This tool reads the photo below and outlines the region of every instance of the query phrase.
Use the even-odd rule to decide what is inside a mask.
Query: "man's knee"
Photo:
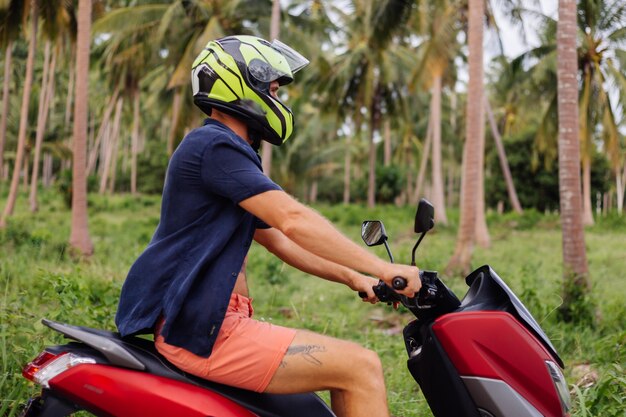
[[[356,362],[356,369],[354,369],[354,375],[358,380],[359,385],[364,384],[372,385],[368,388],[374,386],[384,385],[382,362],[376,352],[359,346],[358,359]]]

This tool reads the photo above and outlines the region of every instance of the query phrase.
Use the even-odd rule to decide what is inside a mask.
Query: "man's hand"
[[[398,277],[404,277],[407,281],[407,287],[402,290],[394,290],[398,293],[410,297],[414,297],[421,287],[421,281],[419,277],[419,271],[418,267],[399,264],[393,264],[389,263],[385,269],[382,277],[381,278],[389,287],[393,288],[392,283],[393,278]]]
[[[357,292],[367,293],[367,297],[361,299],[365,302],[368,302],[374,304],[379,301],[373,290],[373,287],[378,284],[379,280],[359,273],[355,272],[354,277],[351,278],[350,288]]]

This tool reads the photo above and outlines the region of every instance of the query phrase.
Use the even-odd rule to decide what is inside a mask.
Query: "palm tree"
[[[52,58],[50,57],[51,53],[51,44],[50,40],[46,40],[45,44],[43,76],[42,75],[37,122],[36,136],[29,198],[30,206],[30,211],[35,212],[38,210],[37,189],[39,174],[40,157],[45,127],[47,122],[48,114],[54,86],[54,72],[56,64],[56,50],[52,52]]]
[[[626,65],[623,61],[620,68],[619,56],[626,54],[625,42],[626,38],[626,5],[623,1],[609,0],[582,0],[579,6],[577,17],[579,32],[582,37],[582,43],[578,51],[578,63],[583,85],[580,103],[580,134],[582,138],[583,192],[584,209],[583,214],[583,221],[585,225],[593,224],[591,196],[591,162],[596,134],[596,126],[602,126],[602,135],[605,150],[616,178],[621,175],[622,150],[620,149],[619,136],[615,115],[616,106],[611,101],[606,91],[606,85],[616,85],[622,99],[626,96],[626,76],[624,72]]]
[[[442,108],[442,96],[444,81],[452,84],[456,81],[451,71],[454,67],[454,59],[459,56],[461,46],[458,41],[458,34],[462,29],[463,18],[459,15],[462,8],[457,0],[440,0],[433,2],[422,2],[419,9],[420,13],[416,15],[417,29],[418,33],[426,38],[418,49],[421,63],[413,73],[413,84],[417,81],[426,81],[423,71],[427,69],[428,75],[427,83],[431,86],[430,118],[429,123],[432,134],[432,188],[431,197],[435,211],[435,219],[439,224],[447,225],[442,162],[442,122],[441,118]]]
[[[93,31],[112,34],[121,42],[127,37],[132,37],[135,46],[160,57],[153,64],[154,68],[163,67],[169,75],[167,91],[161,99],[173,100],[172,119],[168,143],[168,152],[175,149],[175,137],[194,121],[198,119],[198,112],[185,110],[191,110],[192,102],[190,94],[183,94],[189,83],[189,72],[193,61],[208,41],[224,36],[234,34],[251,33],[250,25],[257,23],[259,16],[269,15],[266,11],[270,2],[249,0],[219,0],[215,1],[191,0],[178,0],[171,2],[154,0],[153,2],[118,8],[108,13],[96,22]],[[113,40],[109,44],[111,50],[116,50],[119,46]]]
[[[412,59],[412,54],[402,42],[400,34],[405,27],[397,23],[407,20],[412,10],[412,3],[392,0],[373,3],[360,0],[346,5],[347,13],[336,9],[340,22],[337,26],[341,32],[341,48],[345,52],[322,64],[325,69],[316,81],[320,86],[320,93],[328,111],[338,110],[349,116],[357,135],[361,129],[361,124],[367,126],[369,137],[369,158],[367,202],[370,207],[375,204],[375,181],[376,147],[375,138],[385,118],[398,106],[403,94],[400,90],[405,83],[402,77],[408,61]],[[344,178],[349,178],[351,173],[347,172]],[[350,166],[346,162],[346,170]]]
[[[448,271],[460,270],[464,273],[468,273],[473,249],[478,214],[479,184],[482,167],[481,163],[484,143],[484,106],[475,103],[483,103],[483,48],[484,0],[469,0],[468,29],[469,61],[469,79],[467,103],[466,137],[463,154],[463,173],[461,183],[460,222],[455,251],[447,267]]]
[[[65,34],[72,34],[72,24],[74,20],[73,7],[62,0],[50,0],[41,4],[40,9],[42,24],[42,33],[46,39],[45,42],[44,63],[39,102],[35,143],[29,200],[30,204],[30,209],[34,212],[38,210],[37,187],[39,180],[39,174],[41,151],[51,103],[53,99],[55,83],[55,76],[57,57],[60,51],[61,41]]]
[[[606,91],[606,85],[612,85],[622,98],[626,96],[626,77],[623,70],[626,65],[622,57],[626,52],[622,43],[626,37],[623,28],[626,23],[626,5],[619,1],[597,1],[585,0],[580,3],[577,21],[578,25],[578,36],[581,41],[577,51],[579,76],[581,83],[581,93],[579,98],[580,136],[582,146],[580,150],[583,170],[583,224],[593,224],[590,180],[592,156],[599,141],[603,141],[603,149],[609,160],[616,182],[620,181],[623,151],[620,145],[618,123],[615,119],[616,106]],[[541,83],[537,90],[541,92],[541,100],[548,103],[536,139],[536,148],[543,153],[548,161],[556,158],[557,142],[557,92],[554,87],[556,83],[556,75],[554,68],[557,46],[554,42],[557,23],[546,17],[545,30],[541,37],[542,45],[517,58],[520,64],[534,62],[528,73],[529,78]]]
[[[73,144],[72,207],[70,242],[71,247],[83,256],[90,256],[93,252],[93,245],[89,234],[87,204],[86,157],[87,124],[88,108],[88,91],[89,57],[91,41],[91,26],[92,0],[79,0],[78,13],[78,28],[76,54],[76,83],[74,115]]]
[[[280,0],[273,0],[272,4],[272,8],[270,30],[269,35],[270,41],[279,37],[280,29]],[[265,174],[269,177],[271,175],[272,157],[272,146],[269,142],[263,141],[262,148],[262,158],[263,170]]]
[[[564,302],[562,309],[566,318],[571,318],[572,306],[581,301],[581,296],[589,290],[588,269],[581,209],[582,205],[580,187],[580,155],[578,101],[578,86],[577,77],[578,69],[576,41],[577,37],[577,13],[576,0],[559,0],[559,17],[557,33],[558,112],[559,116],[559,138],[558,142],[559,162],[559,183],[564,272]]]
[[[0,219],[0,228],[6,227],[8,217],[12,215],[17,197],[20,175],[25,152],[26,137],[27,133],[30,96],[33,82],[33,70],[35,57],[39,9],[38,4],[38,0],[31,0],[30,5],[30,36],[24,88],[22,98],[22,103],[16,155],[8,199],[2,216]]]
[[[14,40],[18,37],[21,25],[23,9],[24,5],[21,1],[10,1],[6,7],[0,9],[0,46],[5,47],[4,73],[4,77],[2,95],[2,108],[0,118],[0,180],[3,176],[4,168],[3,162],[4,158],[4,151],[6,140],[7,121],[9,106],[9,90],[12,67],[12,53]]]
[[[496,146],[501,168],[505,181],[512,208],[519,214],[522,214],[523,210],[519,201],[513,180],[511,174],[505,150],[499,130],[488,98],[485,95],[485,108],[494,141]]]
[[[494,140],[511,207],[515,211],[520,214],[523,212],[511,173],[503,142],[503,137],[505,138],[514,132],[518,128],[525,128],[532,123],[536,123],[536,112],[529,112],[525,109],[537,105],[537,101],[528,99],[531,94],[527,93],[536,87],[528,86],[528,74],[521,62],[517,59],[511,60],[501,55],[492,62],[492,78],[489,82],[490,90],[490,97],[485,96],[485,108],[491,131],[491,135]]]

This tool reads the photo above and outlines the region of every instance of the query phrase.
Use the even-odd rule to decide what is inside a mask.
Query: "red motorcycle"
[[[421,388],[435,417],[569,417],[570,398],[562,371],[563,363],[550,341],[524,305],[489,266],[483,266],[466,277],[469,290],[461,302],[439,279],[434,271],[421,271],[422,288],[415,298],[403,297],[381,282],[374,289],[381,302],[400,302],[417,317],[406,326],[403,333],[408,356],[409,371]],[[136,337],[121,338],[117,333],[42,320],[44,324],[76,342],[48,347],[23,369],[23,377],[42,385],[42,393],[28,402],[23,416],[63,417],[82,409],[100,416],[205,416],[228,417],[318,417],[335,415],[315,393],[283,395],[256,393],[214,383],[189,375],[170,364],[155,349],[152,341]],[[434,226],[432,205],[422,198],[415,219],[414,231],[421,234],[413,249],[413,265],[416,250],[426,233]],[[362,237],[368,246],[384,244],[393,262],[383,224],[379,221],[365,221],[362,227]],[[400,289],[407,284],[402,277],[393,280],[393,288]]]

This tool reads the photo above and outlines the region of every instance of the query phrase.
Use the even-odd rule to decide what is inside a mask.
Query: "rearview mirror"
[[[415,218],[414,231],[416,233],[423,233],[427,232],[433,228],[435,223],[434,220],[434,208],[432,204],[426,199],[422,198],[419,202]]]
[[[363,240],[367,246],[375,246],[383,244],[388,238],[385,231],[382,221],[364,221],[362,225],[362,231],[361,236]]]

